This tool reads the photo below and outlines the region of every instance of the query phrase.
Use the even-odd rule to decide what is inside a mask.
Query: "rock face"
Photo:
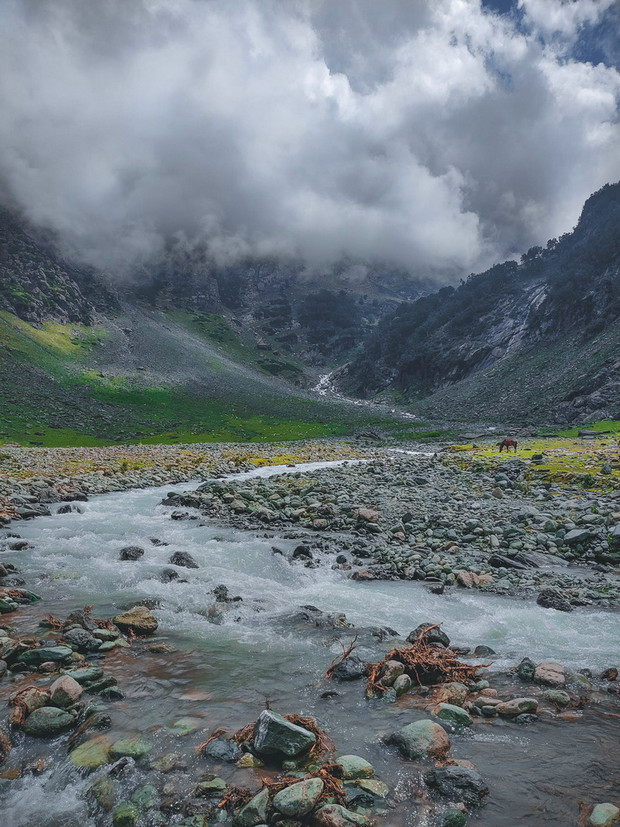
[[[149,635],[154,633],[158,627],[158,622],[149,609],[144,606],[136,606],[128,611],[120,614],[114,618],[114,622],[121,630],[126,632],[130,631],[137,635]]]
[[[53,737],[59,734],[74,725],[75,721],[72,715],[63,710],[53,707],[42,707],[32,712],[29,716],[23,726],[24,731],[31,736],[44,738]]]
[[[403,756],[411,760],[415,760],[424,757],[444,758],[450,750],[450,739],[442,727],[430,720],[420,720],[406,726],[398,732],[394,733],[389,737],[388,742],[396,745]]]
[[[553,687],[560,687],[565,685],[566,679],[565,670],[561,665],[554,662],[541,662],[536,668],[534,674],[534,680],[538,683]]]
[[[299,818],[304,816],[314,808],[324,790],[324,782],[319,778],[309,778],[285,788],[275,795],[273,802],[274,808],[283,814],[295,818]]]
[[[74,705],[80,698],[84,691],[81,685],[74,679],[68,675],[64,675],[56,680],[52,685],[50,689],[51,701],[54,706],[63,707],[68,707]]]
[[[489,791],[480,774],[474,770],[456,766],[436,767],[424,774],[424,780],[427,785],[436,790],[443,796],[453,801],[462,801],[469,806],[479,805]]]
[[[315,734],[290,722],[283,716],[269,710],[263,710],[256,723],[254,738],[254,750],[261,755],[266,756],[294,758],[312,747],[316,740]]]

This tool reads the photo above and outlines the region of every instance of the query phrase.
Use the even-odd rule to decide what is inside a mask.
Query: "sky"
[[[154,259],[172,242],[189,248],[205,244],[215,262],[228,265],[248,256],[298,258],[319,269],[342,260],[393,265],[419,275],[452,278],[481,269],[573,229],[585,199],[604,184],[620,179],[620,0],[96,0],[4,0],[0,5],[0,201],[21,212],[35,225],[55,231],[67,255],[122,276]]]

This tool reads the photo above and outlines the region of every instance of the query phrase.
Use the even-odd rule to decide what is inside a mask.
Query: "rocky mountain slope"
[[[487,418],[566,422],[596,418],[617,418],[620,414],[620,183],[606,186],[589,198],[574,231],[547,243],[546,248],[534,247],[522,256],[520,263],[510,260],[478,275],[471,276],[457,288],[446,287],[413,303],[404,303],[383,319],[367,341],[362,352],[341,377],[342,386],[364,398],[394,391],[411,401],[417,401],[421,409],[448,418]]]

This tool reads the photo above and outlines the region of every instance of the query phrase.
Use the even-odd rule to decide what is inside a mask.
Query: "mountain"
[[[520,262],[508,261],[471,276],[457,288],[445,287],[412,303],[403,303],[381,321],[365,343],[362,351],[340,376],[340,384],[350,392],[366,398],[392,394],[415,404],[419,410],[447,419],[483,419],[505,421],[540,422],[546,420],[560,423],[620,417],[620,183],[605,186],[587,200],[575,230],[523,254]]]
[[[198,249],[190,252],[171,248],[140,278],[115,286],[102,274],[67,263],[58,253],[54,241],[6,210],[0,211],[0,441],[13,440],[32,445],[95,444],[112,441],[235,441],[251,439],[280,439],[343,433],[387,419],[385,412],[318,397],[307,389],[316,383],[315,370],[306,366],[318,357],[327,359],[359,342],[364,333],[363,296],[325,291],[308,282],[306,289],[287,290],[290,270],[273,262],[247,263],[236,272],[215,269]],[[375,315],[395,301],[390,304],[376,304]]]

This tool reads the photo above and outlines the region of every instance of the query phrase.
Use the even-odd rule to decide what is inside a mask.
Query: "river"
[[[583,608],[567,615],[526,602],[463,590],[435,596],[417,582],[356,582],[327,565],[309,569],[272,552],[273,546],[290,551],[299,541],[229,529],[204,518],[174,522],[160,501],[168,491],[191,491],[193,483],[176,486],[103,495],[80,504],[83,513],[57,514],[19,525],[19,533],[32,547],[24,552],[4,552],[1,559],[16,563],[28,586],[43,597],[41,603],[20,611],[19,625],[30,629],[48,612],[63,618],[73,609],[95,603],[95,616],[107,616],[137,601],[152,601],[160,626],[157,634],[178,648],[172,655],[145,655],[139,647],[115,652],[105,662],[106,671],[117,676],[126,698],[110,706],[114,732],[147,732],[154,745],[153,756],[172,751],[184,754],[194,783],[209,767],[192,748],[220,725],[234,729],[256,719],[267,699],[274,710],[315,716],[332,737],[339,752],[360,754],[375,766],[377,776],[396,789],[399,802],[379,824],[404,826],[440,824],[410,792],[420,772],[383,745],[380,737],[422,716],[406,696],[394,705],[365,701],[361,682],[337,685],[338,698],[323,699],[325,670],[341,650],[336,635],[349,642],[354,631],[311,628],[289,619],[300,606],[311,604],[326,612],[343,612],[356,627],[390,627],[405,635],[423,621],[440,622],[454,644],[473,646],[485,643],[498,652],[488,672],[493,686],[504,686],[507,671],[526,655],[534,660],[553,659],[574,670],[588,667],[596,674],[618,660],[618,620],[614,613]],[[452,757],[471,759],[491,787],[488,802],[468,823],[488,827],[576,823],[579,799],[593,803],[619,798],[620,759],[611,698],[602,694],[570,721],[549,714],[527,727],[497,719],[477,719],[471,733],[453,737]],[[53,763],[39,775],[26,775],[15,781],[0,778],[0,810],[5,827],[108,824],[94,814],[85,794],[93,779],[85,779],[67,762],[67,735],[55,743]],[[200,567],[181,571],[187,582],[160,582],[159,575],[174,551],[188,551]],[[211,590],[221,583],[241,599],[213,623],[208,613],[215,600]],[[40,743],[22,739],[11,755],[11,764],[28,762],[41,754]],[[147,551],[139,561],[119,561],[119,549],[126,545],[139,545]],[[238,783],[251,772],[226,765],[213,771]],[[185,726],[192,732],[177,734]]]

